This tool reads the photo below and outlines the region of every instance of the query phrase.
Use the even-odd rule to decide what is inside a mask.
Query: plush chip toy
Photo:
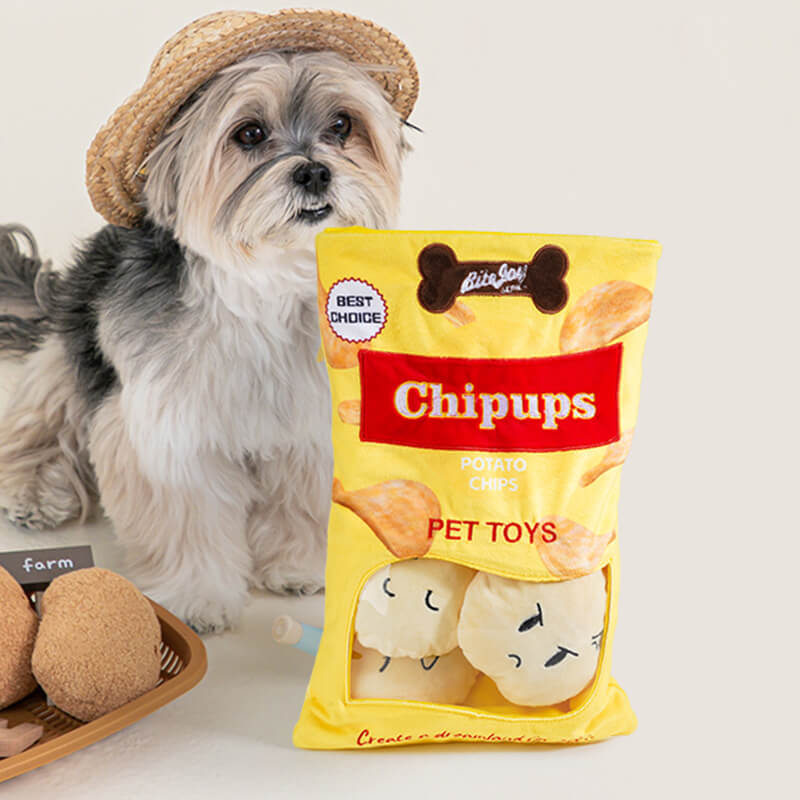
[[[351,696],[355,698],[385,698],[446,704],[459,704],[465,701],[478,676],[478,671],[465,657],[460,648],[456,647],[443,655],[418,658],[390,657],[372,649],[364,647],[355,642],[351,671]]]
[[[361,594],[355,621],[356,636],[362,645],[375,649],[385,656],[417,659],[450,653],[458,644],[456,627],[466,588],[474,574],[472,570],[443,561],[414,559],[390,564],[369,578]]]
[[[373,231],[353,228],[325,231],[317,237],[318,309],[332,398],[333,479],[327,553],[325,626],[294,740],[301,748],[359,748],[448,741],[580,744],[634,731],[637,722],[626,696],[610,674],[620,578],[618,504],[621,471],[634,439],[644,347],[651,313],[659,247],[655,242],[594,237],[423,231]]]
[[[466,593],[458,627],[459,643],[467,659],[496,683],[501,693],[512,703],[527,706],[554,705],[574,697],[590,683],[596,671],[602,637],[606,604],[605,578],[601,571],[575,579],[552,582],[535,582],[514,580],[480,572],[471,583]]]
[[[4,568],[0,567],[0,709],[6,708],[31,693],[37,687],[31,668],[31,657],[38,628],[39,620],[22,588]]]

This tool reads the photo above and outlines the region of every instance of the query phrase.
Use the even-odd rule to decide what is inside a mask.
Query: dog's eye
[[[267,136],[267,132],[263,126],[254,122],[248,122],[236,129],[233,134],[233,139],[241,146],[245,149],[249,149],[257,145],[266,140]]]
[[[347,138],[351,132],[352,128],[352,118],[347,114],[343,112],[338,114],[330,128],[331,132],[343,143]]]

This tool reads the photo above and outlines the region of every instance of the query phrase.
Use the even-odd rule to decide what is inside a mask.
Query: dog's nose
[[[306,162],[296,168],[292,175],[294,182],[312,194],[321,194],[326,190],[331,180],[331,174],[329,168],[325,165],[319,162]]]

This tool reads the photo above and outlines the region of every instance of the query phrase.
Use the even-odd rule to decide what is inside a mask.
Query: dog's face
[[[407,148],[402,131],[402,120],[367,73],[332,53],[269,53],[253,56],[222,70],[178,113],[147,161],[144,195],[149,215],[158,223],[172,229],[181,243],[221,265],[247,268],[261,247],[310,248],[314,235],[326,226],[390,227],[397,210],[402,156]]]

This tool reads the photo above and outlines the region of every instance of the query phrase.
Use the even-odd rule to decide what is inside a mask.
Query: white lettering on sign
[[[55,559],[50,559],[43,561],[34,561],[31,557],[27,557],[23,562],[22,567],[27,573],[34,571],[38,572],[43,571],[48,571],[53,569],[70,570],[74,568],[74,564],[72,560],[67,558]]]

